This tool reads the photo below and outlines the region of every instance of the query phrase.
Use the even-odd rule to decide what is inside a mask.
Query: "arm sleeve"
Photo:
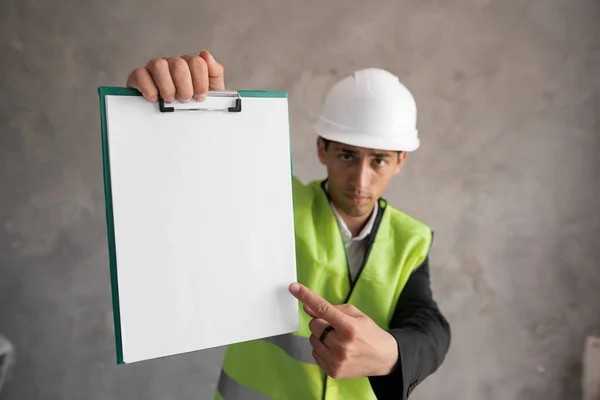
[[[372,388],[378,400],[399,399],[405,400],[417,385],[438,369],[444,360],[449,348],[451,337],[450,325],[442,314],[433,298],[430,283],[428,258],[411,275],[398,300],[396,308],[389,327],[389,332],[397,340],[399,357],[396,365],[391,374],[385,376],[369,377]]]

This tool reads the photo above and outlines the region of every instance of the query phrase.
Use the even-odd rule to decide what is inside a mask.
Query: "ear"
[[[400,172],[401,169],[408,155],[408,152],[404,151],[400,154],[400,155],[397,160],[397,164],[394,171],[394,175]]]
[[[319,160],[320,160],[321,164],[325,165],[326,163],[326,154],[325,145],[322,139],[320,137],[318,138],[317,139],[317,149]]]

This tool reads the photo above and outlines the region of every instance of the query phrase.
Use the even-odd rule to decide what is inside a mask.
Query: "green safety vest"
[[[334,305],[345,303],[353,304],[383,329],[387,329],[400,294],[412,272],[426,259],[432,240],[432,234],[429,227],[389,205],[382,199],[378,200],[380,207],[365,255],[365,262],[354,283],[350,279],[345,250],[340,230],[322,181],[314,181],[304,186],[295,177],[293,187],[297,269],[298,281]],[[311,333],[308,327],[311,317],[306,314],[299,302],[300,329],[295,333],[230,345],[225,354],[215,399],[234,400],[301,400],[376,399],[368,378],[334,379],[327,376],[314,361],[309,340]]]

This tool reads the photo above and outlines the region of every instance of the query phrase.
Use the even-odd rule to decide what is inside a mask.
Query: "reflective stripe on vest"
[[[274,344],[287,353],[291,357],[297,361],[310,364],[316,364],[316,363],[312,355],[312,347],[308,338],[306,337],[290,334],[286,334],[267,338],[265,340]]]
[[[271,398],[250,389],[242,385],[229,376],[222,369],[218,383],[218,389],[219,393],[224,400],[272,400]]]

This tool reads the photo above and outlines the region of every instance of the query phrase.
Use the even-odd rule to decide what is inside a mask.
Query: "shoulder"
[[[400,226],[414,230],[421,231],[427,235],[431,235],[431,229],[429,225],[423,221],[403,211],[396,207],[391,205],[384,199],[380,199],[379,206],[385,209],[385,214],[388,214],[391,221],[394,226]]]
[[[295,208],[310,207],[313,202],[316,195],[320,189],[320,181],[312,181],[308,183],[303,183],[300,179],[293,175],[292,180],[292,184],[294,203]]]
[[[433,241],[433,232],[430,226],[421,220],[391,205],[382,199],[379,204],[384,210],[384,215],[381,223],[383,227],[393,234],[397,241],[401,242],[403,246],[409,245],[419,250],[418,252],[425,256],[428,254]]]
[[[307,185],[300,180],[299,178],[294,175],[292,177],[292,185],[294,192],[295,195],[296,193],[296,191],[302,191],[307,189]]]

